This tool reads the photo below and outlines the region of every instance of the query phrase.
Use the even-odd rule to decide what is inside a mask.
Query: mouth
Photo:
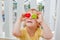
[[[32,21],[27,21],[27,23],[32,23]]]

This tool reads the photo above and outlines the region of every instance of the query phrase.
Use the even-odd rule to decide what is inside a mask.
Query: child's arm
[[[22,36],[22,31],[21,33],[20,27],[22,20],[23,17],[20,17],[16,22],[13,29],[13,32],[12,32],[14,36],[18,37]]]
[[[38,20],[37,20],[40,24],[43,29],[42,36],[47,40],[52,38],[52,33],[49,27],[45,24],[43,20],[42,13],[40,13]]]
[[[52,33],[49,27],[48,27],[42,20],[41,25],[43,28],[42,37],[46,39],[46,40],[50,40],[52,37]]]

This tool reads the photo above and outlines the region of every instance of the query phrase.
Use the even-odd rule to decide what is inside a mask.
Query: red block
[[[26,17],[28,18],[32,15],[30,13],[26,13],[25,16]]]

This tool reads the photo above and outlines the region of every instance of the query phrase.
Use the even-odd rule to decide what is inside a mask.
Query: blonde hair
[[[30,9],[27,11],[33,11],[40,12],[38,10],[34,9]]]

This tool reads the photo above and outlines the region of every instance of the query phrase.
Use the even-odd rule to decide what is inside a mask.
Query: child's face
[[[37,26],[38,22],[37,23],[38,15],[36,11],[32,12],[33,11],[28,11],[25,15],[25,22],[26,26],[31,27]]]

